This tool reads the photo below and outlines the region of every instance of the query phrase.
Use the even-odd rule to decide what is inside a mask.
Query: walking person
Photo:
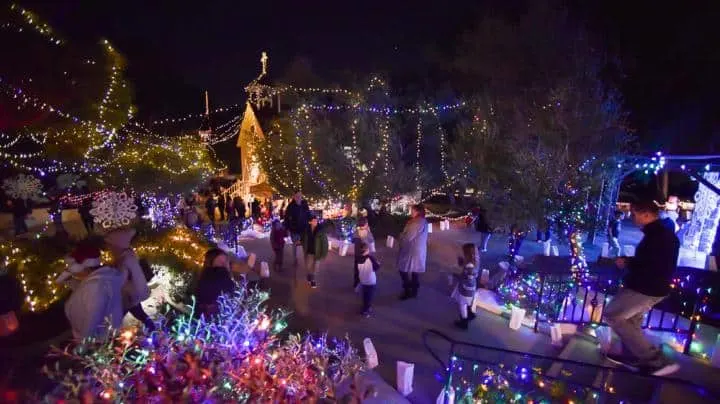
[[[610,246],[610,253],[616,255],[614,256],[619,257],[621,252],[621,246],[619,242],[619,238],[621,230],[621,222],[623,217],[623,213],[619,211],[616,211],[613,217],[610,221],[608,227],[608,238]]]
[[[92,195],[86,194],[81,203],[78,209],[78,212],[80,216],[88,235],[92,235],[94,231],[94,218],[91,213],[92,205],[93,200]]]
[[[20,198],[13,198],[9,203],[11,208],[12,214],[15,233],[15,237],[16,236],[22,235],[28,232],[28,228],[25,220],[28,215],[28,208],[24,200]]]
[[[236,218],[236,211],[233,204],[233,199],[228,192],[225,197],[225,208],[227,216],[228,221],[230,222],[234,222]]]
[[[679,253],[679,242],[673,230],[664,225],[659,217],[659,207],[652,201],[643,201],[631,204],[634,223],[643,229],[644,237],[638,245],[634,257],[621,257],[616,259],[616,265],[621,269],[628,269],[623,281],[624,286],[605,308],[603,314],[606,321],[622,342],[623,354],[607,353],[607,359],[631,369],[659,376],[668,375],[678,370],[679,366],[664,356],[660,348],[646,339],[641,328],[644,316],[670,293],[672,277],[675,271]]]
[[[285,240],[288,234],[282,223],[276,218],[272,223],[270,238],[271,246],[274,253],[274,261],[273,266],[276,271],[281,272],[283,269],[284,252]]]
[[[425,218],[425,210],[423,205],[413,205],[411,209],[411,217],[405,226],[403,231],[399,237],[399,251],[397,261],[397,266],[402,281],[403,293],[400,298],[404,300],[417,297],[419,288],[419,273],[425,273],[427,252],[428,224]]]
[[[372,311],[372,302],[375,292],[377,281],[376,273],[379,268],[379,263],[371,253],[368,244],[360,240],[356,245],[356,253],[354,263],[355,288],[360,288],[362,293],[362,309],[361,314],[366,317],[369,317]]]
[[[477,289],[479,264],[478,259],[477,249],[475,245],[471,243],[467,243],[462,246],[463,256],[458,259],[458,264],[462,269],[461,273],[456,275],[458,283],[453,295],[458,304],[460,319],[455,322],[456,327],[464,330],[468,329],[469,324],[476,316],[472,311],[472,303]]]
[[[236,215],[241,221],[245,219],[246,215],[246,210],[245,203],[242,198],[241,196],[237,195],[233,198],[233,206],[235,210],[236,214]]]
[[[307,276],[307,280],[311,288],[316,288],[317,284],[316,275],[319,270],[320,264],[326,257],[329,249],[327,236],[323,227],[319,223],[318,218],[314,216],[309,216],[308,225],[303,233],[302,242],[303,249],[305,256],[305,263]]]
[[[113,266],[125,274],[126,281],[122,288],[123,308],[125,312],[129,312],[137,319],[144,324],[149,331],[153,331],[155,327],[153,322],[145,312],[141,304],[145,300],[150,296],[150,291],[148,286],[146,276],[141,264],[131,245],[132,240],[137,232],[131,228],[113,230],[104,236],[105,245],[111,254],[113,259]]]
[[[217,201],[217,206],[219,210],[220,214],[220,222],[225,221],[226,205],[226,201],[225,197],[222,192],[217,195],[218,196]]]
[[[208,217],[210,221],[214,226],[215,223],[215,214],[216,204],[213,193],[210,193],[207,198],[205,205]]]
[[[254,220],[256,220],[260,218],[261,214],[261,205],[260,200],[256,197],[252,200],[251,207],[251,212]]]
[[[294,244],[293,249],[294,264],[297,268],[298,262],[298,249],[297,247],[301,245],[301,239],[309,222],[310,213],[309,206],[306,200],[304,200],[300,191],[296,191],[293,196],[285,211],[284,221],[284,225],[286,229],[290,234],[291,239]]]
[[[492,229],[487,220],[485,211],[483,208],[479,208],[475,220],[475,230],[481,233],[481,239],[480,243],[479,248],[481,252],[487,252],[487,248],[489,240],[492,234]]]

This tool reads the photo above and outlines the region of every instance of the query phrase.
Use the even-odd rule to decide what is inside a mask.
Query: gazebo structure
[[[720,155],[664,155],[659,152],[652,158],[632,156],[624,158],[625,164],[618,167],[625,169],[620,176],[620,181],[632,172],[639,171],[651,172],[657,174],[663,172],[663,196],[667,201],[668,195],[668,172],[673,171],[685,173],[699,183],[698,191],[695,195],[695,207],[690,221],[683,230],[682,242],[678,266],[716,270],[714,258],[717,254],[717,229],[720,216]]]

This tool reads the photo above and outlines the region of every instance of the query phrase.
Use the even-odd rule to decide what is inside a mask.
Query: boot
[[[411,289],[408,287],[404,287],[404,291],[402,295],[400,296],[400,300],[407,300],[413,297]]]
[[[469,325],[469,318],[463,319],[462,318],[460,319],[455,321],[455,326],[460,329],[467,330]]]
[[[473,320],[477,317],[475,313],[472,312],[472,310],[468,310],[468,322]]]

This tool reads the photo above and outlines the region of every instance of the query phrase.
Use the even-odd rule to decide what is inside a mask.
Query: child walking
[[[456,326],[461,329],[468,329],[469,324],[476,316],[471,309],[472,304],[477,288],[478,268],[479,264],[478,259],[477,249],[475,245],[471,243],[467,243],[462,246],[463,256],[458,259],[458,265],[462,268],[462,272],[457,275],[458,279],[458,285],[453,295],[458,304],[460,319],[455,322]]]
[[[355,287],[361,287],[363,305],[361,314],[366,317],[369,317],[371,313],[371,307],[377,280],[375,272],[379,269],[379,263],[370,253],[369,245],[363,241],[359,241],[356,246],[359,253],[356,254],[354,266],[355,280]]]
[[[273,266],[277,272],[281,272],[283,269],[283,261],[284,253],[285,239],[288,235],[287,231],[279,220],[275,219],[272,223],[270,238],[271,246],[273,250],[274,254],[274,262]]]

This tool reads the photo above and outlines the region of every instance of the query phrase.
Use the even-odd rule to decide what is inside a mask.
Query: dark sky
[[[428,48],[451,48],[458,34],[489,13],[511,15],[524,11],[523,1],[374,1],[161,1],[73,1],[48,0],[21,2],[48,20],[59,30],[73,37],[93,39],[106,36],[127,58],[141,113],[152,111],[155,118],[164,113],[192,112],[201,108],[202,90],[209,89],[214,105],[243,101],[243,86],[258,74],[260,51],[269,51],[271,74],[280,75],[297,56],[309,58],[316,73],[332,78],[338,71],[353,70],[363,73],[411,70],[425,63]],[[632,122],[646,145],[663,144],[680,152],[691,138],[693,150],[707,146],[720,153],[719,107],[720,81],[720,9],[715,1],[694,1],[670,2],[590,0],[569,1],[574,15],[587,21],[594,35],[622,59],[626,75],[623,87],[632,114]]]

